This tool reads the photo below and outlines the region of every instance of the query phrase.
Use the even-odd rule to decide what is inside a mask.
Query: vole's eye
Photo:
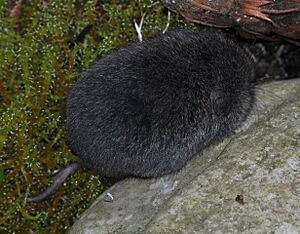
[[[230,108],[230,104],[229,102],[230,98],[229,94],[223,91],[219,90],[215,90],[211,92],[210,97],[213,113],[218,116],[223,116],[227,114]]]
[[[224,101],[225,93],[223,91],[219,90],[213,90],[210,95],[211,102],[215,105],[222,105],[223,101]]]

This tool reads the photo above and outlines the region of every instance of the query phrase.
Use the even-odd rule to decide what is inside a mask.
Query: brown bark
[[[188,20],[193,22],[216,27],[225,28],[233,27],[243,36],[250,38],[266,38],[270,39],[275,35],[296,40],[300,39],[300,0],[279,0],[275,1],[267,0],[162,0],[163,4],[170,10],[180,14]]]

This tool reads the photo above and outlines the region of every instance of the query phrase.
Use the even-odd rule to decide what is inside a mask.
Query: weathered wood
[[[232,27],[236,29],[239,34],[248,38],[259,38],[272,39],[274,35],[281,37],[285,37],[296,40],[300,39],[300,0],[279,0],[275,1],[267,0],[162,0],[162,3],[170,10],[180,14],[188,20],[197,23],[222,28],[228,28]]]

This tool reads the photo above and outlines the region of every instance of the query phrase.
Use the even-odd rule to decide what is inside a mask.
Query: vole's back
[[[76,81],[69,95],[67,109],[67,124],[70,146],[76,155],[80,157],[85,165],[96,174],[112,177],[138,176],[143,177],[156,177],[176,171],[183,167],[187,160],[205,147],[219,140],[228,135],[241,124],[246,117],[253,104],[253,86],[251,82],[253,70],[250,60],[243,50],[219,34],[195,32],[184,30],[160,35],[142,43],[137,43],[126,48],[121,49],[106,57],[99,60]]]

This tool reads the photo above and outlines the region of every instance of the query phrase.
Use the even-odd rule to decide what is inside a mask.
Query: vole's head
[[[199,36],[202,44],[199,58],[206,65],[204,69],[200,69],[200,76],[201,82],[206,82],[203,96],[209,97],[208,102],[211,108],[208,109],[212,112],[210,114],[216,121],[235,126],[242,122],[246,118],[254,103],[254,90],[255,86],[254,67],[254,63],[250,55],[240,46],[234,41],[225,37],[221,34],[211,33]],[[205,74],[206,79],[203,80],[201,73]]]
[[[167,33],[158,37],[161,40],[150,40],[147,48],[151,48],[147,54],[147,60],[151,59],[152,63],[147,63],[147,67],[150,75],[146,79],[152,80],[154,73],[159,74],[164,85],[160,87],[161,91],[164,95],[169,92],[173,95],[174,92],[179,93],[169,100],[175,103],[171,105],[162,105],[164,109],[171,110],[181,105],[186,109],[187,120],[205,125],[206,121],[214,121],[210,124],[224,124],[229,126],[233,126],[232,129],[238,127],[241,122],[245,120],[254,103],[254,63],[251,57],[243,47],[239,45],[237,41],[228,38],[223,33],[209,32],[196,32],[188,30],[179,30],[179,31]]]

